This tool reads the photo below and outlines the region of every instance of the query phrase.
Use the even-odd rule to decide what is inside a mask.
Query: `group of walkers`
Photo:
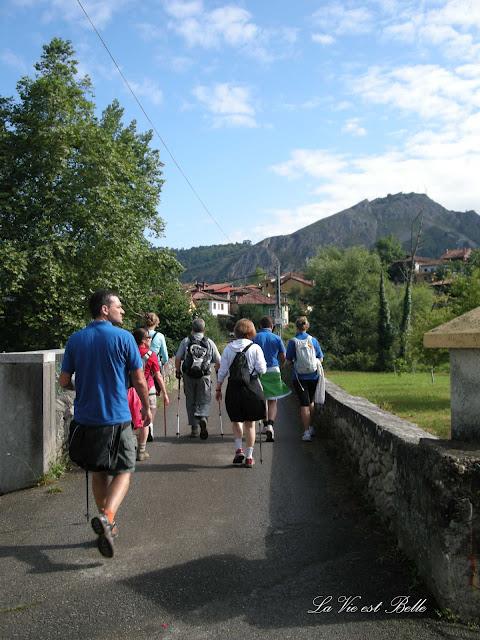
[[[135,462],[147,460],[146,442],[153,437],[153,422],[157,406],[157,396],[162,394],[165,407],[170,403],[161,368],[169,360],[165,338],[157,329],[160,320],[155,313],[146,313],[144,326],[136,329],[131,334],[121,328],[124,312],[119,298],[113,291],[99,290],[90,297],[89,306],[93,320],[88,326],[72,335],[66,345],[59,382],[63,388],[76,390],[73,419],[70,428],[70,456],[92,475],[92,488],[99,514],[91,519],[99,550],[105,557],[113,557],[114,539],[118,533],[116,514],[128,490]],[[176,377],[183,382],[191,438],[208,439],[208,422],[213,393],[211,374],[212,364],[216,372],[215,398],[219,404],[223,399],[222,386],[226,380],[225,406],[232,425],[234,440],[233,465],[252,468],[254,464],[255,423],[262,420],[262,430],[267,442],[274,442],[278,400],[291,393],[282,380],[280,368],[287,362],[292,365],[292,384],[300,403],[300,414],[303,427],[302,441],[310,442],[315,434],[313,423],[314,404],[324,393],[321,347],[316,339],[308,334],[309,323],[304,316],[296,320],[297,333],[285,347],[280,337],[274,333],[271,317],[263,317],[257,334],[252,320],[244,318],[235,323],[233,340],[227,344],[221,356],[215,343],[205,335],[205,322],[200,317],[193,321],[191,334],[181,341],[175,357]]]

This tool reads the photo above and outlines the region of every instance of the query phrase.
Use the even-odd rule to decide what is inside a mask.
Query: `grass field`
[[[451,426],[450,413],[450,379],[448,374],[435,374],[435,383],[432,383],[430,373],[410,373],[398,375],[391,373],[375,373],[331,371],[326,373],[327,379],[340,386],[352,395],[365,397],[370,401],[383,409],[415,423],[426,431],[445,439],[449,439]]]

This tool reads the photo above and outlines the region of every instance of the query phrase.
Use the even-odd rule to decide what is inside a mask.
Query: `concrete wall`
[[[60,365],[63,351],[53,350],[21,353],[0,353],[0,494],[34,485],[58,458],[65,441],[64,437],[65,423],[64,419],[65,407],[57,391],[56,372]]]
[[[450,609],[466,619],[480,619],[480,576],[478,570],[480,563],[480,444],[439,440],[410,423],[383,411],[364,399],[350,396],[337,386],[327,382],[327,395],[325,407],[319,415],[318,427],[358,479],[365,493],[396,537],[401,548],[414,561],[420,574],[441,607]]]

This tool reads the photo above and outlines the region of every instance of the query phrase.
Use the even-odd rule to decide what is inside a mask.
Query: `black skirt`
[[[265,419],[266,415],[266,403],[262,387],[257,377],[250,381],[249,385],[245,385],[228,381],[225,398],[226,409],[229,417],[232,422],[236,422],[253,421]]]

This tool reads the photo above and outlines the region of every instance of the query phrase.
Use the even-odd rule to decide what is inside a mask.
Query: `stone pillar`
[[[56,460],[58,453],[56,419],[56,400],[55,351],[40,351],[19,353],[0,353],[0,494],[34,485],[42,475],[48,471],[50,464]]]
[[[480,443],[480,307],[473,310],[424,334],[424,346],[428,348],[448,348],[450,353],[451,405],[451,434],[453,440],[476,442]]]

